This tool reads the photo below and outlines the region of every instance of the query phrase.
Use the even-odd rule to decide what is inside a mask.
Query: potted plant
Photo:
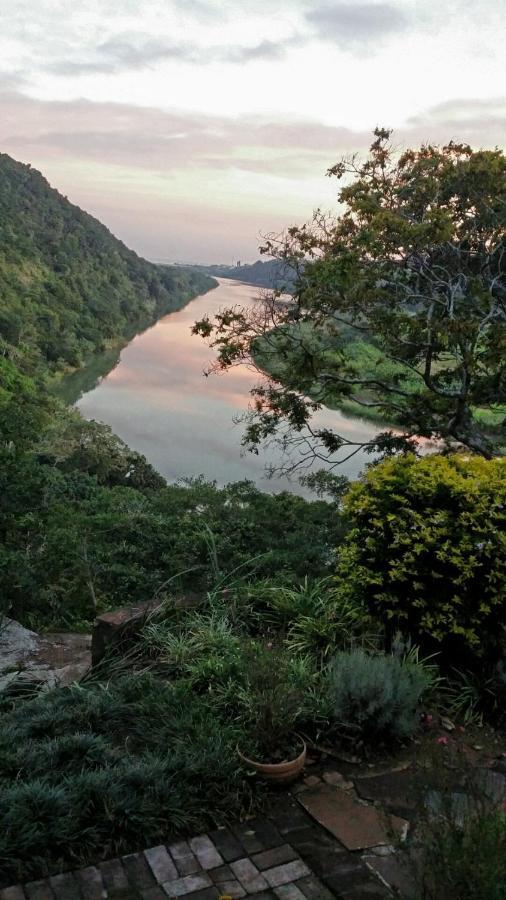
[[[240,693],[241,716],[247,737],[249,747],[238,747],[239,755],[244,764],[272,783],[287,783],[295,779],[303,768],[306,758],[306,743],[296,731],[296,722],[300,715],[303,699],[303,691],[291,672],[289,659],[281,651],[273,649],[271,645],[262,646],[257,644],[252,646],[246,656],[245,684]]]

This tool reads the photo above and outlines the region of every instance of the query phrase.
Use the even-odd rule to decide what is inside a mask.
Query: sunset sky
[[[336,182],[325,177],[325,170],[344,153],[366,150],[376,124],[395,128],[394,142],[403,145],[431,141],[465,140],[477,147],[506,146],[506,83],[504,7],[500,0],[399,0],[395,2],[306,2],[299,0],[62,0],[3,0],[0,11],[0,150],[35,166],[68,198],[98,217],[132,248],[151,259],[194,262],[226,262],[257,259],[260,235],[309,218],[314,207],[335,208]]]

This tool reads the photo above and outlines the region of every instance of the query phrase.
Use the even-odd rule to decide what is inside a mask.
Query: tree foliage
[[[316,424],[314,413],[328,400],[352,403],[357,412],[367,407],[405,430],[402,439],[390,430],[365,444],[367,450],[386,453],[406,449],[419,436],[460,443],[488,458],[502,450],[504,429],[495,440],[487,434],[476,410],[499,410],[506,400],[506,258],[504,243],[506,216],[506,159],[501,151],[473,151],[468,145],[427,146],[397,154],[390,143],[390,132],[378,129],[367,160],[343,159],[327,173],[344,181],[338,196],[344,211],[335,220],[317,212],[312,223],[268,238],[262,251],[291,264],[298,275],[290,303],[274,291],[252,310],[226,309],[213,322],[207,318],[195,324],[195,331],[207,338],[218,353],[217,370],[245,361],[272,373],[255,389],[244,443],[251,448],[275,436],[299,446],[302,461],[317,457],[332,465],[365,446]],[[381,357],[365,370],[348,351],[353,337],[373,343]]]

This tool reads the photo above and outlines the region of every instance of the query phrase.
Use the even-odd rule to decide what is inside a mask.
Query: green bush
[[[352,486],[345,499],[345,512],[350,528],[339,558],[338,571],[356,600],[363,602],[371,613],[380,619],[390,633],[400,630],[426,649],[445,651],[447,661],[463,654],[471,659],[484,658],[494,662],[500,657],[506,629],[506,460],[462,456],[429,456],[422,459],[410,455],[399,459],[391,459],[369,469],[362,479]]]
[[[396,656],[380,655],[371,655],[360,649],[338,652],[330,665],[328,676],[328,713],[331,724],[346,736],[366,742],[379,739],[385,741],[406,739],[412,734],[416,724],[416,707],[423,693],[430,686],[432,678],[430,670],[411,659],[402,659]]]

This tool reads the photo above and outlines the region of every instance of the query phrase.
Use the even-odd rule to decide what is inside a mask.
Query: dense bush
[[[400,459],[391,459],[369,469],[363,478],[352,486],[345,499],[345,513],[350,529],[340,555],[339,572],[356,598],[365,603],[370,612],[383,621],[391,635],[398,628],[409,634],[416,642],[445,651],[445,662],[455,654],[482,658],[494,661],[500,657],[506,630],[506,460],[461,456],[429,456],[419,460],[411,455]]]
[[[272,495],[260,492],[248,481],[221,488],[200,479],[168,487],[142,456],[131,451],[105,427],[67,415],[55,419],[38,442],[15,451],[0,448],[0,488],[2,499],[0,514],[0,592],[15,618],[34,626],[75,627],[76,622],[92,620],[96,611],[148,600],[163,593],[163,584],[204,591],[236,569],[258,577],[274,575],[284,581],[329,573],[335,544],[341,539],[342,528],[336,505],[321,501],[309,502],[290,493]]]
[[[328,677],[328,711],[331,722],[351,738],[362,740],[366,742],[378,739],[386,741],[405,739],[412,734],[416,723],[416,707],[423,693],[431,685],[431,674],[423,665],[412,659],[402,659],[396,656],[368,654],[361,649],[337,653],[330,667]]]
[[[44,694],[33,700],[23,702],[2,717],[0,743],[0,884],[36,877],[61,865],[72,867],[85,860],[115,856],[129,848],[158,843],[180,833],[203,830],[215,823],[238,816],[251,803],[251,790],[238,765],[235,748],[241,732],[238,727],[183,684],[167,684],[146,674],[121,677],[111,685],[74,686]]]

